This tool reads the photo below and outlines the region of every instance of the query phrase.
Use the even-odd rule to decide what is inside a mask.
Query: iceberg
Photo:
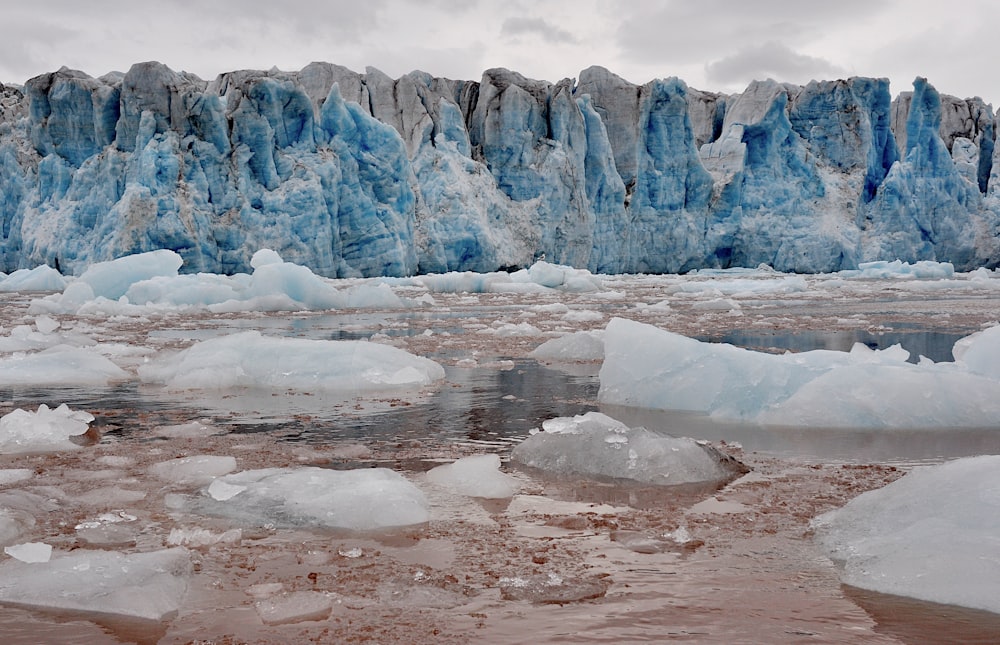
[[[244,471],[219,477],[205,492],[206,494],[191,501],[191,509],[206,514],[231,518],[252,525],[260,526],[269,524],[286,527],[316,527],[368,531],[427,523],[429,519],[429,505],[423,493],[398,473],[382,468],[339,471],[313,467],[275,468]]]
[[[743,465],[708,445],[690,438],[678,438],[661,435],[642,428],[632,428],[598,411],[572,417],[560,417],[543,422],[541,432],[536,432],[514,448],[511,459],[516,463],[559,476],[574,475],[627,480],[659,485],[723,483],[749,471]]]
[[[217,390],[238,387],[337,391],[355,393],[416,389],[429,386],[445,377],[444,369],[437,363],[394,347],[366,341],[329,341],[265,336],[256,331],[248,331],[199,342],[176,354],[157,358],[139,367],[138,374],[143,382],[161,384],[171,389],[204,389]]]
[[[265,247],[323,277],[391,276],[526,268],[542,256],[555,263],[603,273],[683,271],[767,264],[783,272],[834,272],[874,261],[951,262],[959,271],[998,266],[1000,251],[994,110],[981,100],[942,96],[922,77],[893,100],[886,79],[856,77],[798,85],[758,80],[736,95],[698,91],[677,78],[655,79],[638,86],[598,66],[584,69],[577,79],[535,80],[507,69],[487,69],[477,81],[447,79],[416,71],[394,80],[373,67],[359,73],[328,63],[312,63],[299,71],[232,71],[207,81],[156,62],[140,62],[126,72],[96,78],[65,68],[26,80],[23,87],[0,86],[0,270],[8,273],[48,266],[64,275],[80,275],[89,266],[128,255],[169,251],[183,259],[183,272],[250,273],[255,251]]]
[[[645,408],[681,410],[708,414],[715,418],[774,425],[877,428],[882,427],[996,427],[1000,412],[1000,373],[994,361],[1000,351],[1000,327],[993,327],[960,340],[952,351],[957,361],[936,363],[922,357],[918,364],[908,363],[909,352],[897,345],[884,350],[874,350],[857,343],[850,352],[823,350],[777,355],[752,351],[725,344],[704,343],[637,322],[616,318],[607,325],[604,339],[605,359],[600,372],[599,402]]]
[[[1000,613],[1000,564],[996,557],[1000,544],[1000,504],[996,493],[1000,488],[1000,456],[981,456],[954,460],[940,465],[919,467],[885,487],[862,494],[842,508],[823,514],[812,521],[816,538],[831,558],[840,566],[842,579],[847,584],[883,593],[907,596],[934,602],[957,605]]]

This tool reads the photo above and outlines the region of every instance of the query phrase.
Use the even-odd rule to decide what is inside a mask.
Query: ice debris
[[[208,484],[218,477],[230,473],[236,469],[237,465],[236,459],[231,456],[203,455],[194,455],[156,463],[150,467],[150,473],[158,479],[176,484],[187,484],[197,486]]]
[[[743,465],[708,445],[690,438],[678,438],[660,435],[643,428],[632,428],[598,411],[572,417],[560,417],[542,422],[543,431],[533,434],[512,450],[512,461],[560,476],[575,475],[631,480],[658,485],[672,485],[728,481],[748,471]]]
[[[842,579],[846,584],[879,592],[1000,613],[1000,483],[1000,456],[991,455],[958,459],[940,465],[919,467],[885,487],[862,494],[842,508],[823,514],[813,521],[816,537],[832,559],[842,567]]]

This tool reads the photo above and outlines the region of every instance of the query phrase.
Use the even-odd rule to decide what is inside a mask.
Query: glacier
[[[849,270],[869,262],[951,262],[959,272],[1000,265],[1000,214],[995,111],[981,100],[943,96],[923,77],[893,99],[887,79],[853,78],[796,85],[755,80],[739,95],[702,92],[673,77],[636,85],[599,66],[584,69],[577,78],[541,82],[505,69],[489,69],[476,81],[443,79],[418,70],[394,80],[373,67],[361,74],[331,63],[312,63],[299,71],[245,70],[223,73],[210,82],[152,61],[96,78],[66,67],[0,90],[0,272],[48,267],[77,276],[91,264],[163,249],[178,253],[185,273],[250,273],[253,253],[266,247],[324,277],[368,277],[525,268],[539,259],[600,273],[674,273],[709,268],[770,266],[780,271],[810,273]]]

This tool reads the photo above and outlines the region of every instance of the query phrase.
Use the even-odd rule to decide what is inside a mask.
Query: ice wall
[[[224,74],[209,82],[150,61],[98,79],[66,68],[28,80],[23,87],[0,86],[0,271],[47,265],[76,274],[92,263],[165,247],[182,255],[185,271],[247,272],[252,252],[266,247],[327,277],[393,275],[527,266],[539,257],[599,272],[672,272],[709,267],[770,265],[783,271],[835,271],[873,260],[950,261],[960,270],[1000,264],[1000,201],[995,174],[995,113],[980,100],[940,96],[924,78],[893,102],[886,79],[855,78],[798,85],[754,81],[741,95],[725,96],[694,90],[675,77],[635,85],[598,66],[554,83],[530,79],[505,69],[486,70],[479,82],[442,79],[417,71],[394,80],[372,67],[361,73],[322,62],[295,72],[243,70]]]

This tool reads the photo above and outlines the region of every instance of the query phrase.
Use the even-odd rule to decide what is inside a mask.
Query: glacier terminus
[[[509,70],[489,69],[478,82],[450,80],[415,71],[395,80],[371,67],[361,74],[329,63],[313,63],[298,71],[235,71],[207,81],[151,61],[97,78],[64,68],[0,90],[0,271],[47,266],[78,275],[90,264],[163,248],[178,252],[186,272],[246,273],[254,252],[265,247],[326,277],[391,276],[528,267],[538,258],[600,273],[678,273],[694,269],[769,266],[784,272],[834,272],[874,261],[949,262],[961,271],[1000,265],[1000,151],[995,151],[996,114],[983,100],[945,97],[923,78],[893,99],[887,79],[859,78],[794,85],[757,80],[736,96],[702,92],[673,77],[635,85],[598,66],[556,83],[529,79]]]

